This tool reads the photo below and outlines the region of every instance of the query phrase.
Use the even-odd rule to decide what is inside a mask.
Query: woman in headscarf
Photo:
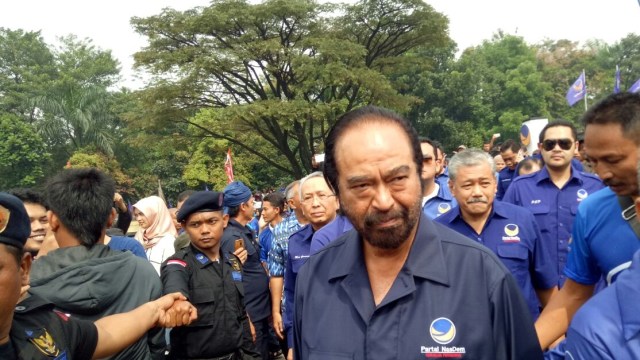
[[[135,235],[135,239],[139,241],[143,246],[148,259],[160,275],[160,265],[175,252],[173,244],[177,235],[169,210],[162,199],[157,196],[150,196],[139,201],[133,206],[134,210],[134,216],[140,227]]]

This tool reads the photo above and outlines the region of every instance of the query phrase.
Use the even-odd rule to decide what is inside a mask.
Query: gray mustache
[[[483,203],[487,204],[489,202],[485,199],[481,198],[473,198],[467,201],[468,204],[479,203]]]

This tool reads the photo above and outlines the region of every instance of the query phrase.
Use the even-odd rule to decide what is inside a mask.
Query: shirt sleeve
[[[91,321],[74,318],[68,318],[66,321],[59,317],[59,321],[63,322],[62,326],[70,343],[69,345],[72,350],[72,358],[77,359],[91,359],[96,349],[98,341],[98,334],[96,326]]]
[[[534,238],[534,243],[533,264],[534,268],[532,272],[532,283],[535,289],[548,289],[558,285],[559,279],[556,268],[552,262],[551,252],[549,248],[550,244],[545,243],[542,239],[541,233],[537,223],[533,215],[531,215],[530,222]]]
[[[567,333],[567,337],[565,347],[565,360],[591,359],[610,360],[614,360],[610,353],[593,341],[591,341],[584,337],[577,329],[570,327]]]
[[[274,234],[274,240],[268,254],[267,261],[269,273],[271,277],[284,277],[284,261],[285,251],[282,245],[284,245],[279,236]],[[280,234],[277,231],[276,234]]]
[[[167,294],[175,292],[179,292],[189,299],[189,271],[187,262],[182,259],[170,258],[161,266],[161,278],[163,290],[163,294]]]
[[[290,348],[294,342],[293,335],[294,299],[296,277],[292,269],[292,264],[290,256],[286,256],[286,267],[284,279],[284,295],[285,301],[283,321],[284,328],[287,335],[287,343]]]
[[[587,225],[585,210],[583,206],[579,206],[574,221],[571,240],[569,244],[569,251],[564,271],[564,274],[569,278],[583,285],[591,285],[597,283],[600,277],[600,272],[597,266],[592,260],[591,254],[586,233]]]
[[[511,274],[505,273],[503,277],[497,284],[492,292],[490,297],[492,305],[493,334],[495,354],[495,359],[540,359],[543,357],[528,306],[520,292],[520,289]]]

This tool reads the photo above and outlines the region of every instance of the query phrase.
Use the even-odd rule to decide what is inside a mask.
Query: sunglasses
[[[570,150],[574,142],[573,140],[564,138],[566,139],[550,139],[544,140],[542,144],[543,148],[545,151],[549,151],[553,150],[556,146],[557,144],[563,150]]]

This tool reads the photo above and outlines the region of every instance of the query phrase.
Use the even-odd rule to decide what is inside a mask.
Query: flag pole
[[[583,70],[583,74],[585,90],[584,100],[585,112],[587,111],[588,107],[587,102],[588,88],[586,82],[586,76],[584,68]]]

